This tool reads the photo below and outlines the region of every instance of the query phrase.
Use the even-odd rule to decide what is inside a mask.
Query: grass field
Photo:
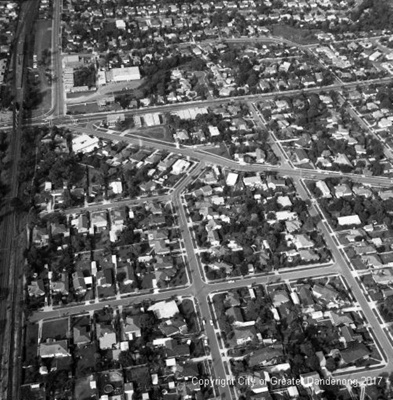
[[[51,339],[62,340],[66,339],[68,337],[66,337],[68,329],[68,319],[59,319],[61,320],[48,321],[43,323],[42,334],[42,342],[49,338]]]
[[[81,114],[88,113],[92,113],[101,111],[97,103],[95,102],[93,103],[89,103],[73,105],[67,105],[67,110],[71,113]]]
[[[300,44],[311,44],[318,43],[318,41],[314,35],[314,34],[320,32],[317,30],[308,30],[296,28],[287,25],[283,25],[274,25],[272,28],[272,35],[282,37],[284,38]]]
[[[222,157],[224,157],[229,159],[233,159],[231,158],[226,146],[223,144],[221,144],[219,148],[212,148],[205,151]]]
[[[77,92],[68,92],[67,95],[67,99],[77,98],[87,96],[96,92],[95,90],[89,90],[91,91]]]
[[[134,129],[129,133],[144,136],[150,138],[165,141],[172,143],[174,142],[174,140],[172,136],[165,127],[161,126],[157,126],[155,127]]]
[[[50,20],[38,20],[36,23],[36,38],[34,46],[34,52],[37,56],[38,62],[41,58],[42,50],[46,49],[51,50],[51,32],[52,24]]]
[[[44,50],[51,50],[52,40],[51,36],[52,32],[52,24],[50,20],[38,20],[35,26],[36,34],[34,44],[34,54],[37,55],[38,64],[41,60],[41,55]],[[38,69],[40,81],[40,87],[42,95],[42,101],[33,114],[34,115],[39,115],[44,113],[48,111],[51,107],[51,86],[49,85],[45,76],[45,66],[38,66]]]

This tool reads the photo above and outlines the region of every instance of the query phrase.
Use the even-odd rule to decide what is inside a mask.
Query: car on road
[[[211,326],[214,326],[213,321],[211,318],[210,321]]]

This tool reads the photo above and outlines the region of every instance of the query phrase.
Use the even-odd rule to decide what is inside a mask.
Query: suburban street
[[[218,165],[222,167],[239,171],[250,172],[256,172],[277,171],[283,176],[300,177],[304,179],[325,179],[329,177],[348,178],[360,183],[374,185],[372,186],[390,187],[393,181],[389,178],[376,176],[366,176],[348,173],[343,173],[339,171],[326,171],[314,169],[294,168],[282,165],[250,164],[242,165],[235,161],[209,153],[205,151],[183,146],[177,148],[174,144],[136,135],[121,135],[120,132],[113,131],[109,133],[102,130],[95,130],[92,126],[84,127],[76,125],[70,125],[69,129],[78,133],[83,133],[96,136],[108,140],[117,140],[134,144],[138,146],[145,146],[168,151],[205,162],[207,164]]]
[[[355,182],[379,188],[391,188],[393,184],[391,177],[369,176],[325,170],[300,168],[295,167],[277,138],[271,133],[270,146],[280,161],[278,165],[240,163],[202,148],[177,144],[132,133],[96,127],[109,116],[121,114],[128,118],[149,113],[164,113],[191,108],[218,106],[230,102],[247,102],[256,125],[266,129],[265,121],[257,106],[258,101],[271,100],[284,95],[290,96],[308,93],[327,93],[332,90],[354,89],[358,86],[393,82],[393,76],[365,81],[339,82],[326,86],[232,97],[226,97],[147,107],[132,110],[112,111],[67,115],[67,100],[64,92],[61,47],[62,28],[61,24],[62,0],[53,0],[52,42],[52,67],[54,78],[52,85],[52,108],[46,114],[29,122],[29,126],[54,126],[65,127],[77,134],[86,134],[110,141],[120,141],[136,146],[163,150],[186,157],[193,165],[186,175],[165,195],[144,197],[92,204],[65,210],[64,214],[69,215],[82,212],[90,212],[125,206],[132,206],[152,201],[171,202],[180,227],[189,283],[182,287],[124,295],[110,300],[96,300],[83,304],[74,304],[57,308],[47,306],[31,315],[27,323],[31,323],[69,317],[96,311],[106,307],[125,307],[135,305],[147,300],[158,301],[168,299],[173,296],[195,296],[208,340],[215,378],[232,379],[226,348],[222,347],[219,328],[212,310],[211,298],[213,294],[253,285],[295,281],[305,278],[335,275],[342,275],[352,292],[355,305],[361,308],[367,322],[368,329],[373,332],[376,344],[384,360],[384,367],[338,374],[342,377],[361,380],[366,377],[372,377],[393,372],[393,346],[359,284],[356,275],[335,238],[334,232],[322,214],[318,204],[305,185],[304,180],[323,180],[327,178],[349,179]],[[322,219],[317,226],[332,254],[330,264],[279,270],[268,273],[213,282],[207,281],[197,253],[195,240],[185,205],[182,197],[187,187],[210,165],[216,165],[227,171],[257,173],[275,172],[282,176],[291,178],[301,199],[310,204],[309,213]],[[0,331],[0,339],[2,346],[0,379],[4,395],[1,399],[19,399],[23,321],[21,302],[23,287],[22,267],[16,268],[15,256],[21,250],[17,248],[18,218],[8,201],[3,213],[4,234],[1,239],[0,287],[9,289],[6,301],[0,302],[0,321],[4,322],[4,329]],[[38,3],[31,0],[23,3],[17,33],[16,51],[14,56],[16,104],[22,105],[25,97],[26,63],[24,56],[25,40],[30,31]],[[23,115],[15,106],[13,126],[0,126],[1,130],[14,130],[11,145],[12,162],[10,199],[18,196],[18,163],[20,158]],[[271,36],[256,38],[244,37],[224,40],[228,43],[276,42],[298,47],[309,53],[315,45],[303,46],[286,39]],[[377,138],[376,134],[364,121],[353,108],[348,107],[348,111],[355,120]],[[221,397],[230,400],[237,399],[229,385],[221,385],[219,389]],[[393,153],[385,147],[385,155],[393,160]],[[84,104],[74,99],[68,103]]]

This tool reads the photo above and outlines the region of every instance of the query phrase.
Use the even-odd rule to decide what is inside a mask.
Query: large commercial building
[[[124,68],[114,68],[108,71],[107,72],[106,77],[108,82],[122,82],[127,81],[138,80],[142,77],[140,77],[139,67],[128,67]]]

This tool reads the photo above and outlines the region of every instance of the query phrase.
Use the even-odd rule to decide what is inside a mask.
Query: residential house
[[[315,302],[314,298],[312,296],[310,288],[310,285],[302,285],[298,290],[298,294],[301,305],[304,311],[305,312],[309,312],[314,310]]]
[[[73,289],[77,295],[84,295],[86,292],[87,291],[86,286],[85,279],[82,272],[81,271],[77,271],[73,273],[72,274]]]
[[[30,285],[28,285],[28,292],[29,296],[34,297],[40,297],[45,295],[45,291],[44,284],[42,279],[39,279],[31,281]]]
[[[271,295],[273,306],[276,307],[280,306],[280,305],[291,301],[288,292],[285,290],[275,290]]]
[[[294,150],[294,154],[296,158],[295,164],[302,164],[307,163],[310,161],[306,153],[303,149],[299,148]]]
[[[242,325],[242,324],[244,321],[241,309],[240,307],[231,307],[225,311],[225,314],[229,319],[232,323],[234,325]]]
[[[116,334],[112,325],[111,324],[97,323],[96,324],[96,334],[97,338],[99,341],[99,346],[101,350],[112,349],[117,343]]]
[[[330,198],[331,197],[331,193],[330,190],[325,182],[320,180],[316,182],[316,187],[321,191],[322,195],[322,197],[326,198]]]
[[[52,237],[61,236],[65,237],[69,237],[70,233],[68,228],[63,224],[55,223],[51,223],[51,233]]]
[[[73,341],[75,345],[79,346],[83,346],[90,343],[91,341],[91,326],[89,325],[75,325],[73,328]]]
[[[127,341],[128,340],[132,340],[136,338],[141,336],[141,330],[140,325],[138,322],[138,318],[134,316],[127,316],[124,323],[123,328],[123,333]]]
[[[112,269],[108,268],[105,268],[105,269],[98,271],[96,277],[97,281],[97,285],[103,287],[111,287],[113,284],[113,273]]]
[[[64,273],[62,273],[59,279],[55,281],[52,280],[50,283],[50,288],[53,293],[58,294],[65,296],[69,294],[69,279],[68,274]]]
[[[283,351],[282,346],[273,346],[271,347],[267,347],[254,351],[251,355],[248,363],[251,368],[259,366],[268,366],[277,364],[284,355]]]
[[[328,303],[335,302],[336,302],[337,298],[338,298],[339,294],[336,290],[328,285],[324,286],[318,283],[319,284],[315,284],[312,288],[312,293],[316,299],[321,300]]]
[[[352,191],[348,186],[347,184],[340,184],[335,187],[335,194],[337,198],[352,196]]]
[[[105,211],[99,211],[95,212],[92,212],[90,215],[91,221],[91,225],[98,229],[104,229],[107,227],[108,223],[107,216],[107,212]]]
[[[165,319],[170,318],[174,316],[179,313],[179,310],[175,300],[165,302],[165,301],[158,302],[152,305],[148,308],[148,311],[153,311],[157,318],[160,319]]]
[[[68,344],[66,340],[56,341],[49,338],[47,341],[39,345],[38,354],[41,358],[55,358],[72,357],[68,350]]]
[[[253,327],[242,328],[234,327],[234,337],[237,345],[243,345],[252,341],[256,339],[256,332],[255,327],[251,326]]]
[[[353,364],[361,360],[365,360],[368,359],[371,353],[369,349],[367,348],[365,344],[357,342],[351,342],[345,350],[340,351],[340,353],[343,363],[347,365],[349,364]]]
[[[358,215],[351,215],[347,216],[339,217],[337,218],[339,226],[357,225],[361,225],[361,221]]]
[[[308,373],[299,375],[301,384],[305,389],[309,389],[313,394],[318,395],[322,393],[324,391],[320,388],[319,383],[318,383],[321,379],[318,373],[316,372],[312,372]]]

